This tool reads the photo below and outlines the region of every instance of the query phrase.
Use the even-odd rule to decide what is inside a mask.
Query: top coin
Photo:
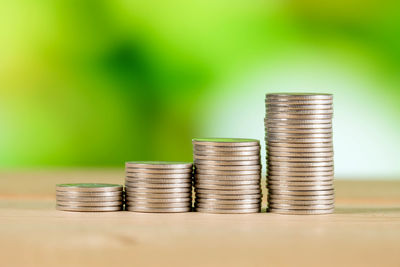
[[[160,161],[129,161],[131,162],[126,162],[125,165],[126,167],[135,168],[143,168],[168,169],[193,168],[193,164],[188,162],[180,162]]]
[[[253,139],[232,138],[194,138],[196,139],[192,139],[192,143],[196,145],[217,146],[259,146],[259,140]]]
[[[301,100],[330,100],[334,97],[333,96],[332,94],[318,93],[268,93],[270,94],[266,94],[266,98],[269,99],[278,99]]]
[[[115,191],[121,191],[123,187],[121,186],[123,185],[115,184],[94,183],[78,183],[74,184],[57,184],[56,186],[56,190],[59,191],[67,191],[94,192]]]

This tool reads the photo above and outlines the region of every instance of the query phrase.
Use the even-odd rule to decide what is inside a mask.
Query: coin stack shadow
[[[195,207],[197,212],[214,213],[252,213],[259,212],[261,207],[261,188],[260,184],[261,176],[260,151],[259,141],[254,139],[228,139],[218,138],[216,139],[193,139],[193,153],[195,168]]]
[[[125,199],[125,209],[129,211],[161,213],[166,213],[189,212],[192,208],[192,196],[193,164],[185,162],[142,162],[126,162]]]
[[[283,214],[325,214],[332,213],[334,209],[334,191],[333,182],[334,172],[332,136],[333,96],[329,94],[278,94],[266,94],[266,117],[265,121],[267,160],[268,211]]]
[[[81,183],[83,184],[60,184],[56,185],[56,207],[58,210],[69,211],[110,211],[117,211],[122,210],[123,200],[123,185],[114,184]]]

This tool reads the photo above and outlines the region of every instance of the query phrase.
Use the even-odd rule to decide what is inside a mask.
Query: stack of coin
[[[126,162],[126,180],[125,184],[126,198],[126,210],[140,212],[168,213],[181,212],[189,212],[192,208],[192,182],[193,164],[185,162],[171,162],[139,161],[137,162]]]
[[[194,158],[195,170],[195,191],[196,195],[195,202],[196,211],[210,213],[252,213],[259,212],[261,207],[261,196],[262,198],[260,183],[261,176],[260,149],[259,141],[254,139],[228,139],[219,138],[215,139],[193,139]]]
[[[270,212],[285,214],[325,214],[332,213],[334,209],[334,193],[333,182],[334,168],[332,135],[333,97],[329,94],[266,94],[266,117],[265,122],[266,132],[267,166],[268,208]]]
[[[56,207],[58,210],[69,211],[117,211],[122,210],[123,200],[123,189],[122,185],[114,184],[83,183],[82,183],[77,184],[60,184],[56,185]]]

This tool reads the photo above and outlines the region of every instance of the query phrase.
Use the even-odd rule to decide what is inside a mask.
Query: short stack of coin
[[[334,169],[332,136],[333,96],[329,94],[278,94],[266,94],[266,117],[265,121],[267,158],[267,185],[269,193],[268,198],[268,211],[283,214],[325,214],[332,213],[334,209],[334,189],[333,185]]]
[[[123,200],[123,186],[116,184],[81,183],[77,184],[60,184],[56,185],[56,207],[58,210],[69,211],[117,211],[122,210]]]
[[[193,139],[193,152],[195,168],[195,207],[197,212],[214,213],[251,213],[260,212],[262,198],[260,183],[261,178],[260,147],[259,141],[254,139],[230,139],[219,138],[215,139]]]
[[[193,164],[186,162],[169,162],[147,161],[139,161],[137,162],[126,162],[126,178],[125,182],[126,202],[125,210],[140,212],[166,213],[189,212],[192,208],[192,182]]]

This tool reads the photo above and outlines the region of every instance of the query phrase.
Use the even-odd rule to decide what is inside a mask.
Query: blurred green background
[[[35,168],[81,166],[108,166],[121,167],[126,160],[191,160],[191,138],[196,137],[245,137],[263,139],[264,93],[285,91],[326,92],[335,94],[335,119],[334,123],[336,172],[338,177],[362,178],[375,178],[400,177],[400,5],[398,1],[274,1],[239,0],[151,1],[100,1],[0,0],[0,167],[4,169],[13,168]]]

